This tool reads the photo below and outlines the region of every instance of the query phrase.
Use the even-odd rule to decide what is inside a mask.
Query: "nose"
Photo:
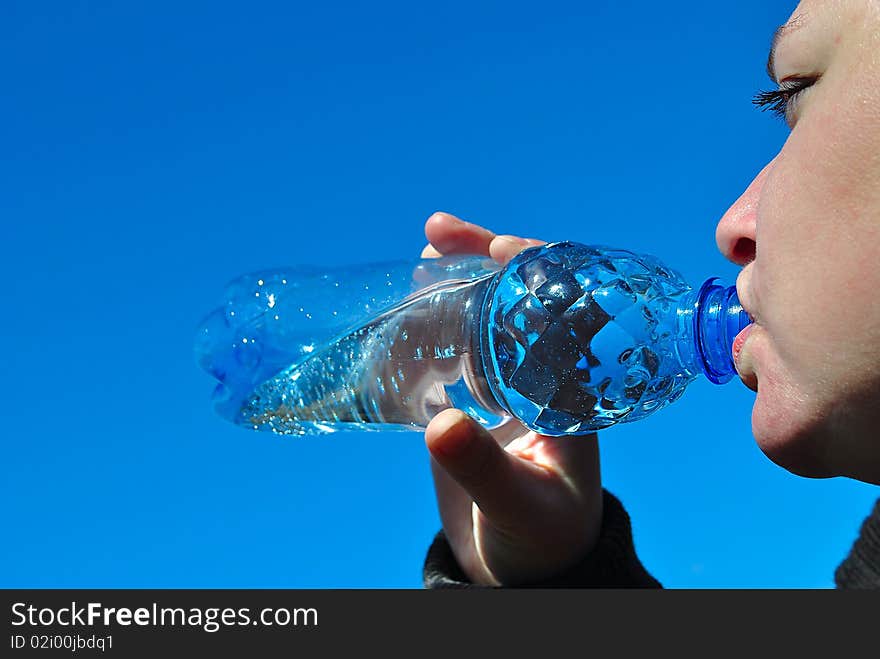
[[[765,166],[739,198],[727,211],[718,223],[716,230],[716,242],[719,249],[724,256],[733,263],[743,266],[754,260],[756,251],[756,236],[757,210],[764,184],[774,164],[775,159]]]

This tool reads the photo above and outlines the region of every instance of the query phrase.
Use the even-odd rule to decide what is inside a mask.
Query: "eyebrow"
[[[785,35],[798,29],[803,25],[805,16],[801,14],[794,17],[786,23],[777,28],[772,38],[770,51],[768,57],[766,70],[769,77],[776,83],[775,60],[777,47]]]

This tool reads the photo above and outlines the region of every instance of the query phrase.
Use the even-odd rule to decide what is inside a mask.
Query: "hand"
[[[530,432],[515,419],[491,433],[461,411],[449,408],[433,418],[425,432],[442,524],[457,561],[472,582],[491,585],[512,585],[539,581],[573,566],[595,546],[601,525],[602,496],[597,435],[553,438]],[[444,213],[435,213],[426,222],[425,232],[429,242],[421,256],[436,257],[444,254],[463,253],[489,255],[503,265],[524,248],[544,242],[496,235],[486,229]]]

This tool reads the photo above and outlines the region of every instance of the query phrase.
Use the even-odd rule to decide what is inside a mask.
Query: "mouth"
[[[756,322],[753,313],[749,309],[744,301],[743,303],[743,298],[740,293],[738,288],[737,290],[737,297],[741,306],[743,311],[745,311],[749,318],[752,323]]]
[[[740,286],[741,278],[737,279],[737,296],[743,309],[749,316],[750,324],[741,330],[734,339],[731,349],[732,356],[736,370],[746,387],[757,392],[757,378],[748,355],[743,356],[743,350],[756,324],[754,315],[750,309],[748,295],[744,295],[746,286]]]

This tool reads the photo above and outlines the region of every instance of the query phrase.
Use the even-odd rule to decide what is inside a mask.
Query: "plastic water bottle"
[[[619,423],[639,420],[680,398],[688,384],[702,374],[716,384],[727,382],[735,372],[731,352],[734,338],[751,320],[740,304],[734,287],[719,286],[713,277],[696,289],[652,256],[607,247],[561,242],[525,249],[503,267],[483,256],[452,256],[325,270],[299,268],[246,275],[228,285],[224,304],[205,319],[198,331],[196,350],[201,366],[219,381],[213,398],[218,414],[239,425],[282,434],[310,434],[349,430],[421,430],[441,410],[457,406],[490,430],[514,418],[528,428],[550,436],[581,435]]]

